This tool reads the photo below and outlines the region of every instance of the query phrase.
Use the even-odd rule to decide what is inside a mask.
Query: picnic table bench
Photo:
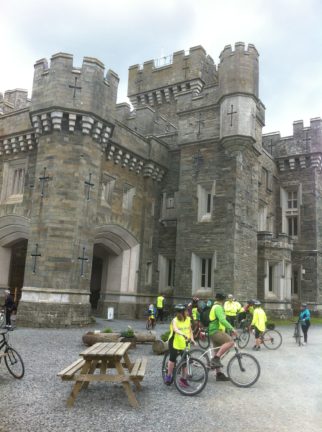
[[[141,389],[140,382],[144,379],[147,363],[147,358],[138,358],[133,364],[130,360],[128,353],[131,344],[128,342],[119,342],[115,343],[111,342],[109,343],[97,343],[80,353],[81,358],[77,360],[62,370],[57,374],[65,381],[76,381],[67,402],[68,407],[73,406],[76,398],[81,389],[86,389],[90,382],[117,382],[121,383],[127,395],[129,401],[132,406],[137,408],[139,405],[129,382],[133,382],[138,391]]]

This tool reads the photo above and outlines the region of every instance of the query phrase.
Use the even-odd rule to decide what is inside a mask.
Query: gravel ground
[[[312,432],[321,432],[322,417],[321,413],[322,391],[322,327],[311,327],[309,334],[309,344],[304,347],[296,346],[292,337],[292,327],[282,328],[283,344],[277,351],[269,351],[264,347],[255,354],[260,363],[262,371],[258,382],[249,389],[238,388],[229,382],[216,382],[212,371],[205,389],[200,395],[193,397],[182,397],[173,386],[169,388],[163,384],[160,376],[162,357],[153,355],[150,345],[140,345],[130,352],[131,359],[143,355],[149,357],[147,372],[142,384],[143,390],[137,394],[140,405],[138,410],[131,407],[121,386],[116,384],[94,383],[78,395],[73,408],[67,409],[65,404],[71,390],[72,382],[62,382],[57,373],[76,359],[84,347],[80,338],[86,331],[110,326],[115,330],[124,329],[129,323],[136,330],[144,329],[144,323],[139,321],[114,321],[110,323],[100,319],[95,326],[79,329],[32,329],[22,328],[10,333],[10,343],[19,351],[25,362],[26,372],[23,380],[16,380],[8,372],[2,361],[0,365],[0,432],[8,432],[91,431],[126,432],[135,431],[146,432],[196,430],[207,432],[235,431],[289,432],[293,430],[308,430]],[[158,325],[157,334],[167,330],[167,325]]]

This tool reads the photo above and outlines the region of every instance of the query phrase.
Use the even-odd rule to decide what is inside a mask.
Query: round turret
[[[218,70],[219,84],[220,97],[230,94],[237,93],[251,94],[258,98],[259,69],[258,62],[259,55],[254,45],[250,44],[246,50],[244,42],[237,42],[235,45],[235,49],[233,52],[231,45],[227,45],[220,55],[220,62]]]

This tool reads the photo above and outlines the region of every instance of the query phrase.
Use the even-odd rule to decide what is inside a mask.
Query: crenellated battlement
[[[48,66],[48,61],[44,58],[37,61],[34,66],[34,76],[32,96],[31,111],[35,112],[43,110],[49,107],[60,107],[71,110],[86,111],[103,118],[110,117],[113,113],[115,108],[119,78],[117,74],[109,69],[104,77],[105,68],[103,63],[96,58],[88,57],[84,57],[81,68],[73,66],[73,55],[61,52],[53,55]]]
[[[252,55],[258,58],[259,54],[256,48],[253,44],[248,44],[247,48],[246,49],[246,44],[243,42],[236,42],[234,46],[234,50],[233,50],[231,45],[230,44],[225,46],[219,57],[221,62],[222,61],[227,57],[234,56],[232,55],[243,53],[241,54],[248,55]]]
[[[310,126],[305,128],[303,120],[298,120],[293,122],[293,135],[282,138],[279,132],[275,132],[263,135],[263,146],[274,158],[282,158],[283,162],[287,158],[293,160],[295,156],[302,156],[311,154],[322,153],[322,149],[321,145],[322,139],[322,119],[319,117],[310,119]],[[279,165],[283,164],[280,160]],[[306,166],[302,164],[301,168]]]
[[[252,95],[258,98],[259,74],[259,66],[258,61],[259,53],[253,44],[248,44],[247,49],[244,42],[237,42],[234,46],[234,51],[230,45],[226,45],[220,56],[220,62],[218,66],[220,97],[232,94],[242,93]]]
[[[191,91],[194,94],[199,94],[205,84],[215,83],[217,79],[217,70],[213,60],[206,52],[202,46],[191,47],[188,53],[183,50],[175,52],[172,55],[144,62],[143,65],[134,65],[129,68],[128,91],[128,96],[135,107],[139,105],[156,105],[173,101],[179,93]]]

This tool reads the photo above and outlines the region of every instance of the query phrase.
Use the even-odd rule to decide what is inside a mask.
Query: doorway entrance
[[[18,305],[21,297],[22,290],[24,279],[25,267],[28,241],[25,239],[23,239],[18,241],[11,246],[11,255],[8,286],[9,285],[11,293],[13,294],[16,305]]]

